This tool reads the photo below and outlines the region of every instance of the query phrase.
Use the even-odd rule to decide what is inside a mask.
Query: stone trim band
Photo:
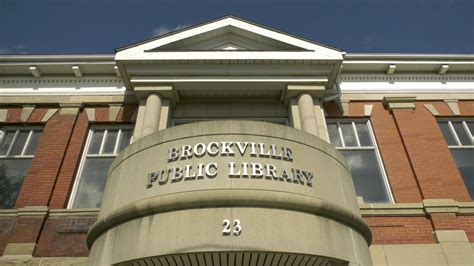
[[[185,192],[171,194],[150,198],[129,204],[98,219],[96,223],[91,227],[87,237],[87,244],[90,249],[96,239],[111,228],[128,221],[155,214],[186,209],[203,208],[232,207],[255,207],[284,209],[311,213],[326,217],[349,226],[359,232],[370,246],[372,239],[371,231],[365,221],[356,214],[349,210],[332,203],[316,198],[297,194],[278,191],[239,189],[216,189],[214,190],[205,190]]]

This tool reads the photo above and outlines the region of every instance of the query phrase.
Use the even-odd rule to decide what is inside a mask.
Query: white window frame
[[[332,124],[336,123],[338,128],[339,138],[341,142],[341,147],[334,147],[338,150],[374,150],[379,168],[381,172],[383,184],[384,184],[388,195],[389,203],[395,203],[395,202],[391,188],[385,169],[382,158],[380,154],[376,140],[371,123],[369,119],[350,119],[345,118],[341,119],[326,119],[326,124]],[[354,132],[357,145],[356,147],[346,147],[345,144],[344,139],[340,125],[340,123],[350,123],[352,124],[353,134]],[[361,146],[355,123],[365,122],[368,128],[369,135],[373,146]]]
[[[77,173],[76,174],[74,183],[69,200],[67,207],[67,209],[73,209],[73,205],[75,200],[76,200],[77,192],[84,168],[84,165],[88,157],[89,158],[115,158],[118,154],[117,152],[120,138],[122,133],[122,129],[130,129],[132,133],[134,129],[133,125],[92,125],[89,129],[87,138],[85,143]],[[93,135],[93,132],[99,130],[104,130],[104,135],[102,138],[101,146],[99,149],[99,154],[88,155],[89,146]],[[112,129],[119,129],[113,153],[107,154],[102,154],[103,150],[105,141],[107,137],[107,132]],[[132,137],[129,144],[133,142],[133,134]]]
[[[451,133],[457,145],[448,145],[449,150],[450,149],[470,149],[474,148],[474,132],[471,132],[468,127],[466,121],[473,122],[474,122],[474,119],[460,118],[440,118],[442,119],[438,119],[438,122],[447,122]],[[471,145],[463,145],[460,140],[457,133],[454,128],[454,127],[451,122],[462,122],[463,127],[471,141]]]
[[[27,158],[29,159],[34,158],[34,155],[25,155],[27,148],[31,141],[31,138],[33,134],[34,130],[41,130],[42,134],[43,132],[43,127],[39,126],[5,126],[0,128],[0,144],[3,143],[6,131],[15,131],[15,134],[13,138],[9,148],[6,154],[4,155],[0,155],[0,159],[12,158],[15,159]],[[25,130],[29,130],[29,134],[26,140],[21,153],[20,155],[16,155],[12,156],[10,154],[13,147],[15,143],[20,131],[27,131]]]
[[[26,155],[25,153],[27,149],[31,142],[32,135],[35,130],[41,131],[41,138],[44,131],[42,126],[30,126],[26,125],[24,126],[6,126],[0,127],[0,145],[2,144],[7,131],[15,131],[15,134],[9,147],[5,155],[0,155],[0,160],[7,159],[15,159],[19,160],[30,159],[32,160],[34,158],[34,154],[30,155]],[[11,152],[15,144],[18,137],[20,131],[29,131],[28,137],[26,139],[21,152],[20,155],[10,155]],[[23,183],[27,174],[23,178]],[[36,149],[35,151],[34,153],[36,153]],[[29,168],[27,172],[28,174]],[[21,186],[20,189],[21,191]]]
[[[439,122],[447,122],[448,126],[449,129],[456,143],[456,145],[447,145],[450,150],[467,150],[471,149],[474,150],[474,132],[471,132],[468,126],[467,125],[466,121],[473,122],[474,122],[474,118],[439,118],[438,120],[437,118],[438,124],[439,127]],[[465,145],[462,144],[457,133],[454,128],[452,124],[452,122],[462,122],[463,128],[467,134],[471,141],[471,144]],[[464,177],[461,175],[464,183],[467,190],[467,185],[464,181]],[[455,162],[457,168],[460,174],[461,174],[461,173],[457,164],[457,162]],[[447,143],[446,138],[442,132],[443,137]],[[450,151],[452,157],[454,158],[454,157]],[[441,131],[441,126],[440,129]],[[470,191],[469,194],[471,193]]]

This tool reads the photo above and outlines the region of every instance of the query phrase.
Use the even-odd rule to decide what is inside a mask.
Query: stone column
[[[315,114],[314,109],[314,105],[312,96],[308,92],[303,92],[297,97],[299,115],[300,115],[301,126],[302,130],[315,136],[319,136],[318,132],[318,128]]]
[[[161,97],[157,94],[151,94],[147,97],[146,102],[146,104],[145,111],[143,119],[143,125],[141,134],[141,138],[155,132],[158,131],[160,115],[161,105],[162,105],[162,101]]]

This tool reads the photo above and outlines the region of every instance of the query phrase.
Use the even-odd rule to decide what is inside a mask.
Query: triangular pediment
[[[160,36],[122,48],[117,49],[116,60],[181,60],[185,59],[202,60],[249,60],[253,59],[258,60],[292,60],[342,60],[342,50],[317,43],[250,22],[232,16],[228,16],[210,22],[187,28]],[[188,52],[196,52],[191,54]]]
[[[308,50],[291,44],[273,39],[266,36],[258,35],[253,32],[232,26],[228,26],[196,35],[160,46],[150,50],[147,52],[170,51],[308,51]]]

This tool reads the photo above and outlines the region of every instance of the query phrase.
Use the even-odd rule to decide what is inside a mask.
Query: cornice
[[[112,84],[110,85],[119,83],[123,85],[121,78],[115,77],[85,77],[81,78],[67,77],[46,77],[42,78],[16,77],[0,77],[0,86],[7,84],[58,84],[58,85],[62,83],[67,84],[75,84],[94,83],[98,84],[101,83]]]
[[[401,82],[440,82],[453,81],[470,82],[474,82],[474,74],[456,74],[446,75],[424,74],[399,74],[395,75],[375,74],[341,74],[338,78],[338,82],[396,82],[394,81]]]

